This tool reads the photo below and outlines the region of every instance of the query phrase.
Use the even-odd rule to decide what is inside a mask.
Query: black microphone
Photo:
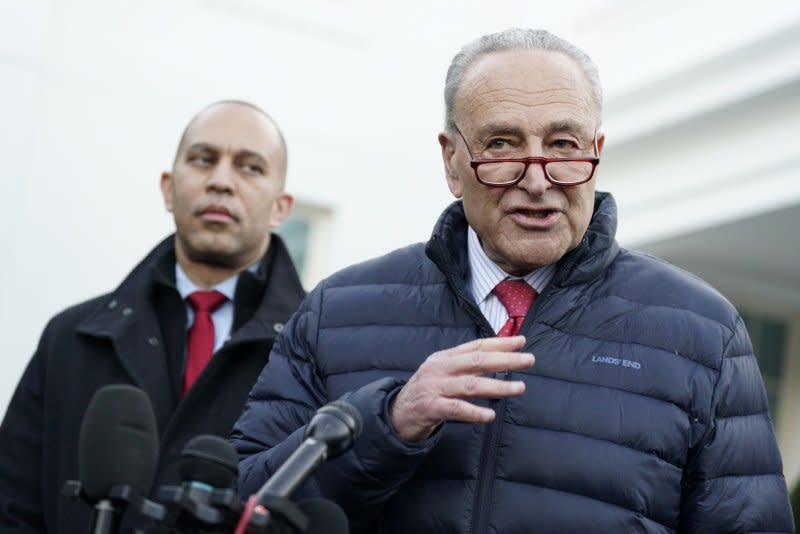
[[[231,487],[234,480],[238,474],[238,457],[235,450],[228,440],[214,435],[202,435],[194,437],[185,445],[181,452],[181,462],[177,470],[182,481],[188,482],[197,487],[203,487],[207,489]]]
[[[325,460],[339,456],[351,448],[361,431],[363,423],[360,414],[357,409],[347,402],[339,400],[330,403],[317,410],[309,422],[304,435],[305,439],[300,446],[259,490],[256,494],[250,497],[236,530],[236,534],[256,530],[268,520],[269,501],[286,500],[312,473]],[[305,525],[297,530],[305,531]]]
[[[221,437],[210,435],[200,435],[190,440],[183,448],[178,471],[182,481],[180,486],[162,486],[158,492],[159,500],[167,506],[170,512],[160,523],[182,534],[199,533],[227,533],[234,529],[243,509],[242,503],[231,486],[238,472],[238,457],[232,445]],[[266,496],[263,503],[269,510],[270,517],[250,526],[267,534],[328,533],[348,532],[346,516],[333,502],[316,499],[295,506],[286,498]]]
[[[260,501],[267,495],[282,497],[289,497],[303,481],[325,460],[339,456],[348,450],[360,434],[363,425],[361,417],[357,409],[345,401],[334,401],[317,410],[309,422],[304,435],[305,439],[301,445],[257,492],[256,497]]]
[[[214,528],[221,532],[228,531],[235,525],[242,510],[242,506],[237,494],[232,488],[232,484],[238,473],[238,457],[232,445],[226,440],[218,436],[210,435],[200,435],[190,440],[181,451],[181,462],[178,467],[178,472],[183,484],[179,486],[169,486],[161,487],[158,493],[159,501],[166,504],[171,511],[163,522],[177,528],[182,532]]]
[[[95,534],[106,534],[118,531],[121,512],[134,497],[147,495],[153,482],[158,458],[158,434],[155,418],[149,398],[141,389],[128,385],[118,384],[103,387],[95,393],[83,417],[79,438],[79,473],[83,496],[95,509],[91,532]]]

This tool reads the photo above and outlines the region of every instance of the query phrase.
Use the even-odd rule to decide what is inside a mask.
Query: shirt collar
[[[540,295],[552,279],[556,270],[556,264],[552,264],[541,267],[521,277],[510,275],[504,271],[489,258],[481,245],[477,234],[472,227],[468,225],[468,250],[469,270],[468,283],[473,296],[478,304],[482,302],[491,295],[495,286],[506,278],[513,279],[523,279],[535,289]]]
[[[189,278],[178,262],[176,260],[175,265],[175,272],[176,288],[184,301],[192,292],[200,290]],[[217,284],[211,289],[218,291],[223,294],[232,302],[234,298],[237,281],[240,273],[238,273]],[[255,273],[260,262],[256,262],[246,270]]]

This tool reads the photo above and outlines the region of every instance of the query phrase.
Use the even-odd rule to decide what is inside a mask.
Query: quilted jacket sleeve
[[[16,390],[0,427],[0,532],[45,532],[42,485],[43,412],[45,371],[45,340],[49,337],[46,331],[36,353],[28,365]]]
[[[325,381],[315,362],[319,312],[322,290],[318,287],[307,299],[289,322],[274,346],[267,365],[262,372],[250,394],[244,411],[233,430],[232,441],[240,457],[239,492],[243,497],[253,494],[302,442],[305,425],[318,408],[332,400],[327,397]],[[385,378],[355,389],[342,397],[358,409],[364,421],[363,430],[352,450],[341,457],[324,464],[298,492],[298,496],[321,495],[338,503],[349,516],[353,533],[366,530],[379,513],[383,505],[403,483],[408,480],[438,439],[439,433],[419,444],[407,444],[397,437],[388,423],[387,410],[389,401],[403,383],[391,378]],[[348,354],[339,354],[336,358],[347,358]]]
[[[679,531],[686,533],[745,533],[758,532],[781,533],[794,532],[792,515],[779,452],[769,414],[765,390],[749,338],[741,318],[737,318],[733,334],[724,351],[722,362],[710,409],[711,423],[703,439],[693,452],[684,475],[682,504]]]

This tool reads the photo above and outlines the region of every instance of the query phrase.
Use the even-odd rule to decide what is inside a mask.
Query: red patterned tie
[[[495,286],[493,292],[507,310],[509,317],[504,326],[498,331],[497,336],[502,337],[514,336],[518,334],[524,318],[533,302],[538,294],[526,281],[519,279],[512,280],[507,278]]]
[[[217,291],[195,291],[188,296],[187,300],[194,310],[194,321],[188,333],[187,354],[187,360],[181,396],[185,396],[205,367],[210,360],[213,353],[215,334],[211,313],[223,304],[228,299],[225,295]]]

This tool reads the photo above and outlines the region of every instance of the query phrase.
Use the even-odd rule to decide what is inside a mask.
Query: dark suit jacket
[[[78,479],[78,442],[81,419],[94,393],[103,386],[116,383],[132,384],[147,392],[152,403],[160,435],[160,457],[155,486],[178,483],[177,467],[179,454],[187,440],[199,434],[228,435],[257,376],[266,363],[274,339],[305,294],[282,240],[273,234],[269,251],[255,273],[242,272],[237,283],[233,332],[229,341],[218,351],[185,398],[179,399],[180,379],[185,343],[186,313],[174,283],[174,237],[169,237],[154,249],[113,292],[69,308],[50,321],[12,399],[0,429],[0,532],[88,532],[91,512],[82,502],[72,502],[58,494],[65,480]]]

